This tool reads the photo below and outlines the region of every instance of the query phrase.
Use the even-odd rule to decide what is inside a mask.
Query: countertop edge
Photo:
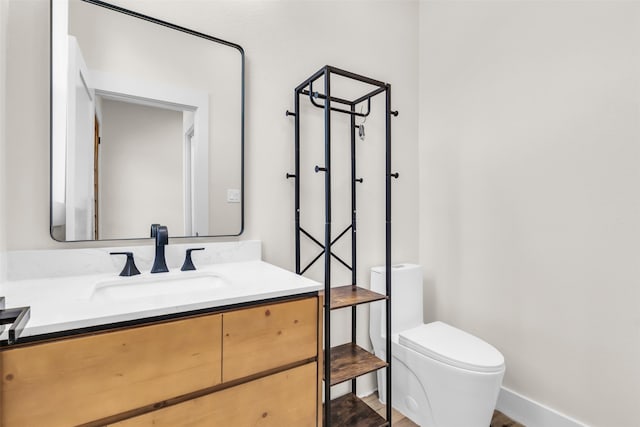
[[[268,297],[260,296],[253,298],[234,298],[233,302],[226,301],[222,304],[215,300],[212,304],[202,303],[173,307],[168,307],[140,312],[136,312],[116,315],[109,317],[95,318],[88,321],[69,322],[77,325],[66,329],[60,329],[58,325],[52,325],[52,329],[42,327],[40,331],[21,337],[15,344],[9,344],[6,338],[0,339],[0,350],[16,348],[22,345],[32,344],[45,341],[65,339],[81,335],[107,332],[121,328],[143,326],[159,322],[163,322],[196,316],[214,314],[243,308],[268,304],[274,304],[287,301],[317,296],[322,290],[306,289],[293,292],[280,292]]]

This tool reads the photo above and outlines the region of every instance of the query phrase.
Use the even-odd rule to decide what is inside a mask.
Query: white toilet
[[[423,323],[422,271],[420,266],[411,264],[392,265],[392,406],[419,425],[425,427],[489,427],[505,370],[504,357],[497,349],[477,337],[439,321],[427,324]],[[370,304],[370,335],[376,356],[386,361],[385,301]],[[371,291],[386,293],[385,267],[374,267],[371,272]],[[378,389],[381,402],[386,402],[386,374],[385,369],[378,371]]]

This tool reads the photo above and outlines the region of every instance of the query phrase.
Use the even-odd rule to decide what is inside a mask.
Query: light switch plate
[[[227,192],[227,202],[230,203],[240,203],[241,199],[240,190],[238,189],[228,189]]]

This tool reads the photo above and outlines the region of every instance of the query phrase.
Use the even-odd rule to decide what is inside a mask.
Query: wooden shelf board
[[[350,393],[334,399],[330,402],[331,408],[331,421],[330,425],[334,427],[382,427],[389,426],[389,423],[383,417],[352,393]]]
[[[330,349],[330,362],[331,366],[330,385],[332,386],[387,366],[387,363],[353,343],[347,343]]]
[[[330,308],[332,310],[352,306],[364,303],[369,303],[375,301],[387,299],[387,296],[353,285],[349,285],[345,286],[337,287],[331,289]]]

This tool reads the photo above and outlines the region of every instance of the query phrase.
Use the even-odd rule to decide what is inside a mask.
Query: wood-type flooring
[[[525,427],[524,425],[514,421],[499,411],[495,411],[491,423],[489,427]],[[384,417],[386,416],[386,406],[379,401],[377,393],[375,393],[361,399],[373,409]],[[418,426],[399,412],[394,409],[392,415],[392,427],[418,427]]]

